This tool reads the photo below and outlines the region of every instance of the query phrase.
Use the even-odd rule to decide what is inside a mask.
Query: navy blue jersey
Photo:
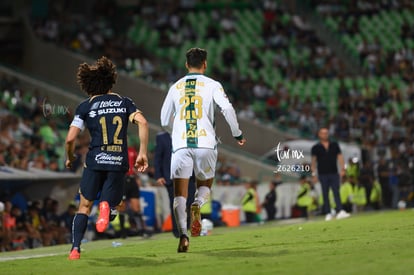
[[[128,126],[128,120],[132,122],[135,113],[139,111],[131,99],[112,93],[102,95],[94,96],[89,99],[84,101],[77,107],[74,119],[71,125],[82,129],[86,126],[89,131],[91,136],[91,140],[88,153],[86,159],[86,166],[90,169],[95,170],[118,171],[127,171],[129,167],[128,158],[127,132]]]

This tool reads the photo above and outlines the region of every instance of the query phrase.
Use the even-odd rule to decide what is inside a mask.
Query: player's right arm
[[[161,127],[163,127],[167,132],[171,134],[172,130],[173,122],[173,116],[175,112],[174,104],[171,89],[170,89],[163,103],[161,110],[160,121],[161,119]]]
[[[242,146],[245,144],[246,140],[243,136],[242,132],[239,128],[239,125],[237,119],[236,113],[226,94],[222,86],[222,85],[217,82],[217,86],[214,91],[213,94],[214,102],[219,106],[224,117],[226,121],[230,127],[232,134],[232,135],[237,141],[240,146]]]
[[[82,108],[82,104],[77,107],[76,111],[75,116],[70,126],[65,142],[66,161],[65,165],[68,169],[69,168],[71,167],[76,158],[75,153],[75,142],[77,137],[81,130],[83,130],[85,126],[84,127],[84,122]]]

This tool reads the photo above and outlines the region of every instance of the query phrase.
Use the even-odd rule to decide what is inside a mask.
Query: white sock
[[[186,203],[187,199],[186,198],[182,196],[177,196],[179,197],[174,197],[174,205],[173,205],[175,216],[176,224],[177,224],[180,235],[187,235],[187,220]]]
[[[196,200],[199,203],[200,207],[206,203],[210,198],[210,188],[206,186],[200,186],[197,191],[195,202]]]

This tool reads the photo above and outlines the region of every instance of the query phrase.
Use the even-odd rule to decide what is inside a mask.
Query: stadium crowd
[[[66,128],[71,118],[69,113],[54,117],[50,119],[51,114],[46,111],[47,99],[40,96],[38,91],[25,90],[17,79],[11,79],[10,77],[2,75],[0,78],[0,104],[1,108],[0,117],[0,165],[7,165],[11,167],[26,170],[32,168],[44,169],[52,171],[62,171],[62,152],[58,149],[62,147],[64,138],[61,134],[61,130]]]
[[[337,22],[337,27],[338,33],[343,37],[348,35],[351,39],[358,37],[359,43],[355,45],[359,56],[360,62],[367,74],[379,76],[385,75],[400,74],[403,79],[408,83],[413,82],[413,65],[412,61],[413,39],[413,24],[412,20],[407,21],[407,16],[403,20],[401,15],[412,14],[414,7],[412,1],[401,0],[391,1],[347,1],[349,2],[335,1],[313,0],[310,2],[317,12],[326,18],[330,18]],[[392,42],[382,38],[378,30],[383,30],[386,24],[391,25],[397,33],[392,39]],[[373,27],[376,23],[380,19],[390,18],[388,22],[380,22],[380,26],[369,32],[365,30]],[[393,18],[392,15],[395,11],[400,13],[400,18]],[[391,47],[386,47],[388,44],[395,44]]]

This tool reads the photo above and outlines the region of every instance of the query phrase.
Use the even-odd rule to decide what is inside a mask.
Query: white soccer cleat
[[[343,210],[342,210],[337,214],[336,219],[342,219],[347,218],[351,216],[352,215],[348,213]]]
[[[334,216],[333,215],[329,213],[329,215],[328,213],[325,217],[325,221],[329,221],[333,219]]]

